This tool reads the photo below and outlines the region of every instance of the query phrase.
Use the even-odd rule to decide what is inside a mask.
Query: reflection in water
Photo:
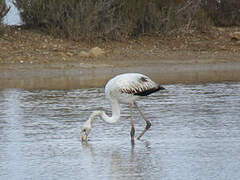
[[[89,142],[84,144],[80,143],[80,130],[82,125],[87,119],[91,112],[101,107],[110,112],[111,108],[105,99],[103,89],[85,89],[66,91],[51,91],[47,90],[35,91],[28,91],[9,89],[0,92],[0,179],[91,179],[221,179],[237,179],[240,175],[238,168],[240,164],[240,123],[239,119],[240,115],[239,107],[240,103],[240,83],[233,84],[174,85],[165,86],[169,90],[157,93],[139,102],[147,117],[151,120],[153,125],[141,141],[136,141],[134,146],[130,143],[130,120],[128,106],[122,105],[122,118],[117,124],[106,124],[98,118],[94,123]],[[134,116],[137,134],[144,128],[145,122],[136,112]]]
[[[139,145],[131,145],[131,143],[126,140],[121,144],[116,145],[116,143],[112,144],[105,145],[105,148],[101,148],[101,152],[94,148],[97,148],[103,145],[97,144],[87,143],[82,144],[83,151],[87,158],[82,160],[86,163],[85,164],[86,171],[91,171],[86,174],[94,176],[90,178],[95,178],[100,173],[104,171],[106,173],[108,178],[113,179],[122,179],[126,178],[126,179],[130,177],[134,179],[145,179],[152,176],[151,175],[154,171],[154,169],[148,168],[152,166],[151,153],[151,148],[149,148],[149,144],[146,145],[144,141],[142,141],[143,143]],[[95,167],[95,163],[102,165]],[[99,173],[93,172],[97,170],[101,171]],[[100,162],[109,162],[106,164]],[[100,177],[105,179],[105,176]],[[125,145],[128,144],[128,146]]]

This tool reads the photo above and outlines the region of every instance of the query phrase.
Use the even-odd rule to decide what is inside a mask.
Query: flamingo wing
[[[144,75],[140,74],[135,74],[135,76],[129,76],[128,79],[125,79],[119,80],[119,84],[118,88],[120,93],[123,93],[131,95],[142,96],[146,96],[159,90],[163,90],[164,88],[151,80],[151,79]]]

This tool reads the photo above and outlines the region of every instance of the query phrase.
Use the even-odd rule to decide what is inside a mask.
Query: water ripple
[[[81,144],[79,136],[81,126],[88,118],[91,112],[95,110],[106,110],[109,115],[112,109],[104,96],[104,90],[100,88],[82,89],[69,91],[59,90],[43,90],[29,91],[10,89],[0,91],[0,179],[112,179],[219,179],[238,179],[240,175],[238,168],[240,164],[240,119],[240,83],[224,83],[220,84],[182,85],[166,85],[167,90],[152,95],[140,101],[139,105],[148,119],[152,121],[152,126],[141,141],[137,141],[133,147],[130,142],[130,121],[128,105],[121,105],[122,115],[121,120],[115,124],[107,124],[96,118],[90,137],[90,141],[86,144]],[[137,135],[145,126],[145,122],[134,109],[135,126]]]

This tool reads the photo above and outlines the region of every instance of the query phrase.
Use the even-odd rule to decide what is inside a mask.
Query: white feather
[[[140,93],[158,87],[158,85],[145,75],[137,73],[124,73],[126,74],[121,74],[116,76],[110,80],[109,81],[106,85],[105,88],[105,93],[107,98],[110,99],[114,98],[119,100],[120,102],[127,103],[131,103],[137,100],[140,97],[135,95],[136,93]]]

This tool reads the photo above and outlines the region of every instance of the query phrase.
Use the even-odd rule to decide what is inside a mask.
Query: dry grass
[[[35,64],[62,63],[90,63],[95,64],[114,63],[118,65],[124,62],[132,63],[142,61],[146,63],[151,60],[159,61],[169,59],[178,59],[180,64],[184,59],[192,59],[196,60],[203,57],[207,60],[216,59],[216,61],[223,59],[232,59],[232,61],[236,59],[240,60],[240,41],[231,41],[230,33],[240,31],[240,28],[213,28],[207,33],[203,33],[195,32],[187,34],[184,36],[146,36],[139,36],[138,38],[120,41],[106,41],[100,40],[93,43],[89,44],[84,41],[78,42],[66,39],[53,38],[52,36],[46,35],[38,31],[26,30],[19,28],[8,28],[0,39],[0,64],[16,64],[20,63]],[[88,51],[92,48],[97,46],[100,47],[106,52],[105,56],[98,58],[83,58],[81,55],[81,51]]]
[[[5,3],[5,0],[0,0],[0,35],[3,34],[5,29],[2,24],[3,18],[8,12],[10,8],[7,7]]]
[[[7,7],[5,1],[6,0],[0,0],[0,23],[1,23],[3,18],[8,12],[10,8]]]
[[[63,37],[79,41],[83,39],[92,40],[101,39],[122,40],[131,37],[136,37],[145,34],[157,35],[162,34],[173,34],[175,35],[185,33],[194,30],[205,31],[210,22],[204,11],[200,9],[200,0],[184,1],[186,0],[130,0],[52,0],[34,0],[30,1],[22,0],[16,0],[16,5],[21,11],[21,17],[28,27],[40,29],[43,31],[56,37]]]
[[[240,6],[240,1],[238,0],[220,0],[222,1],[216,0],[204,0],[202,4],[202,8],[211,19],[213,22],[215,26],[223,26],[227,27],[232,26],[240,26],[240,10],[239,12]]]

